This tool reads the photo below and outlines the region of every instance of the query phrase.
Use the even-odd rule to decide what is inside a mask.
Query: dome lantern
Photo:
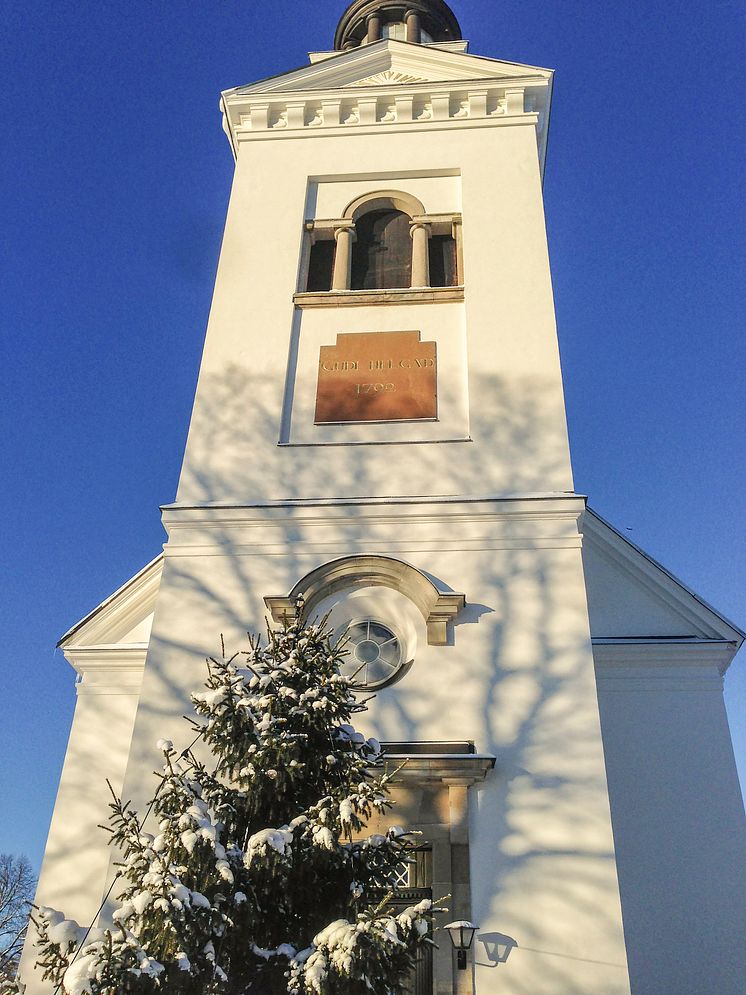
[[[461,40],[461,29],[455,16],[444,0],[413,0],[404,3],[399,0],[355,0],[342,15],[335,34],[334,44],[335,50],[346,50],[387,38],[420,44]]]

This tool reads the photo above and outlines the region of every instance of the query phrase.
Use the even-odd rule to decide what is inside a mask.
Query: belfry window
[[[416,41],[421,44],[431,44],[433,40],[432,36],[422,28],[419,28],[419,38],[416,37],[416,30],[408,30],[406,22],[390,22],[383,25],[381,29],[381,37],[385,39],[391,39],[401,41]]]
[[[383,25],[382,28],[381,34],[383,38],[387,38],[404,41],[406,40],[406,26],[404,22],[391,22]]]
[[[368,194],[351,203],[339,220],[306,222],[307,246],[305,256],[303,289],[307,293],[325,293],[331,291],[379,291],[458,287],[462,284],[460,241],[461,219],[459,214],[428,215],[420,200],[397,190]]]
[[[399,210],[374,210],[362,215],[355,225],[356,240],[352,250],[351,290],[362,290],[405,288],[411,286],[412,268],[412,248],[409,230],[410,218]]]
[[[335,243],[332,239],[314,241],[310,248],[306,289],[310,292],[326,292],[331,290],[334,259]]]
[[[431,287],[446,287],[458,285],[458,273],[456,240],[452,234],[435,234],[430,237],[428,249],[429,253],[429,271]]]

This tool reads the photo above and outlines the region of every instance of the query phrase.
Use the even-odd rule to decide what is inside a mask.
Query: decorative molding
[[[310,292],[294,293],[293,300],[295,306],[302,309],[324,307],[331,308],[363,306],[386,304],[398,305],[409,304],[435,304],[463,302],[465,298],[465,290],[463,286],[455,287],[421,288],[407,288],[395,290],[349,290],[308,293]]]
[[[347,221],[356,222],[362,214],[379,209],[395,209],[403,212],[413,218],[425,213],[425,208],[421,201],[413,195],[397,189],[373,190],[355,198],[348,204],[343,213],[343,218]]]
[[[545,159],[553,74],[552,70],[468,55],[449,46],[438,47],[407,44],[390,39],[313,61],[310,65],[276,77],[224,91],[221,96],[224,125],[235,157],[242,141],[312,137],[320,132],[371,134],[383,127],[411,130],[433,130],[522,124],[535,127],[542,171]]]
[[[346,87],[359,87],[398,84],[423,83],[427,83],[431,81],[421,77],[395,70],[388,69],[365,78],[348,83]]]
[[[447,540],[428,538],[397,541],[360,541],[356,535],[350,535],[347,541],[341,538],[337,541],[305,539],[292,539],[293,544],[309,556],[338,558],[350,554],[351,550],[362,555],[370,549],[376,551],[385,548],[387,552],[398,557],[416,558],[434,553],[450,552],[457,553],[489,553],[530,549],[535,550],[553,550],[580,549],[580,543],[578,539],[560,537],[553,539],[536,538],[528,535],[524,538],[508,539],[486,537],[475,541],[464,536]],[[220,557],[225,555],[225,547],[217,541],[217,537],[205,536],[199,542],[189,543],[183,542],[167,547],[166,554],[170,559],[198,556]],[[238,540],[231,544],[231,556],[238,557],[276,556],[282,557],[287,555],[287,538],[273,542],[253,541],[247,537],[245,542]],[[459,523],[452,522],[455,528]]]
[[[581,542],[576,524],[585,504],[582,496],[547,494],[484,497],[368,498],[347,498],[267,502],[242,506],[216,504],[193,506],[175,504],[162,508],[163,524],[170,538],[164,550],[166,556],[224,555],[226,541],[236,555],[286,555],[289,540],[295,549],[327,560],[352,553],[373,554],[396,549],[396,556],[435,549],[579,548]],[[407,538],[392,542],[395,530]]]
[[[278,97],[245,98],[224,104],[228,129],[236,141],[248,140],[264,132],[281,129],[299,133],[312,127],[324,129],[355,126],[396,126],[435,121],[440,128],[448,123],[461,124],[468,120],[498,123],[501,118],[521,119],[530,124],[538,123],[541,108],[533,97],[532,102],[537,110],[530,110],[524,106],[525,89],[521,87],[506,88],[503,84],[487,87],[465,88],[461,85],[451,88],[438,84],[436,91],[429,87],[409,92],[381,93],[374,90],[354,96],[336,90],[326,94],[294,94],[291,100]],[[362,82],[354,88],[363,90]]]
[[[592,649],[598,680],[613,677],[617,679],[638,679],[642,676],[656,681],[672,676],[676,679],[704,673],[713,675],[719,680],[725,672],[739,645],[738,641],[718,639],[641,639],[592,639]],[[653,678],[652,671],[657,672]]]
[[[427,43],[424,47],[441,50],[446,52],[450,52],[468,54],[469,48],[469,41],[462,39],[457,41],[453,41],[433,42]]]
[[[65,657],[80,676],[75,689],[78,695],[124,694],[135,695],[139,694],[142,682],[148,646],[147,642],[126,644],[98,645],[69,647],[64,650]]]
[[[722,694],[724,684],[723,677],[717,673],[689,673],[681,675],[677,674],[655,673],[632,674],[624,672],[597,673],[597,688],[599,693],[673,693],[684,692],[689,693],[714,692]]]
[[[324,521],[339,514],[339,509],[352,506],[362,509],[388,509],[400,506],[419,508],[444,506],[469,508],[471,513],[483,517],[476,509],[481,506],[488,517],[511,518],[518,516],[523,520],[572,518],[575,522],[585,506],[585,497],[580,494],[561,492],[525,492],[482,495],[404,496],[304,498],[254,502],[243,504],[212,502],[201,504],[183,504],[177,502],[160,507],[165,517],[175,513],[182,517],[208,520],[223,521],[227,518],[239,521],[247,519],[266,522],[266,518],[256,513],[285,513],[295,519],[296,513],[324,509]]]
[[[263,598],[275,624],[296,620],[301,604],[308,613],[323,599],[336,592],[363,586],[383,586],[404,594],[420,611],[426,623],[429,644],[439,646],[448,644],[447,626],[466,605],[465,594],[440,591],[425,574],[403,561],[380,555],[359,555],[340,558],[324,564],[302,578],[286,596],[268,596]]]
[[[265,502],[242,506],[216,504],[196,506],[174,504],[163,508],[163,525],[170,537],[164,551],[166,557],[223,556],[228,542],[235,556],[284,556],[291,541],[295,550],[324,561],[356,553],[389,555],[411,559],[435,550],[490,551],[508,549],[579,549],[582,542],[576,526],[584,504],[581,496],[549,494],[483,497],[349,498]]]

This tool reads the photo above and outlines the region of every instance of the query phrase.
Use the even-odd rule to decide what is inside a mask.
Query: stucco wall
[[[456,494],[572,490],[572,485],[534,127],[520,122],[511,126],[466,132],[392,133],[257,142],[240,150],[196,400],[178,494],[179,503],[248,502],[320,496]],[[392,311],[354,308],[301,314],[294,309],[309,183],[325,177],[328,184],[340,183],[339,203],[353,180],[369,179],[370,188],[419,189],[418,178],[457,173],[462,203],[465,303],[410,305]],[[445,357],[440,369],[444,396],[464,393],[457,355],[444,360],[453,338],[468,369],[468,433],[472,441],[428,445],[428,427],[413,425],[409,445],[349,448],[342,454],[337,446],[279,447],[288,389],[288,361],[301,356],[300,377],[313,377],[303,335],[315,341],[325,323],[330,344],[339,330],[420,329],[424,340],[441,340]],[[425,206],[431,211],[452,209],[452,175],[444,176],[442,193],[430,190]],[[371,426],[370,441],[381,437],[378,428]]]
[[[72,726],[35,898],[35,904],[63,910],[66,916],[87,927],[95,918],[105,889],[111,855],[106,832],[99,826],[107,824],[111,799],[107,779],[116,794],[122,789],[138,702],[139,681],[129,673],[124,679],[109,672],[88,674],[88,681],[80,684]],[[34,970],[36,955],[34,948],[35,928],[31,924],[21,960],[21,973],[28,995],[52,990]]]
[[[497,755],[497,768],[484,784],[470,788],[472,918],[482,927],[475,948],[478,993],[628,991],[620,911],[576,518],[582,502],[571,498],[511,502],[410,502],[399,504],[196,512],[189,527],[176,509],[169,516],[180,525],[172,528],[124,792],[142,806],[152,786],[147,776],[155,759],[154,742],[163,735],[180,743],[189,731],[180,719],[190,692],[204,678],[204,654],[216,652],[221,631],[231,649],[245,644],[244,630],[263,628],[263,596],[286,593],[307,572],[334,556],[375,552],[405,559],[447,587],[465,591],[469,603],[453,629],[451,646],[428,646],[422,619],[415,664],[400,682],[379,692],[360,724],[368,733],[389,740],[474,739],[478,750]],[[494,939],[500,933],[514,944],[506,963],[495,963]]]
[[[644,670],[638,666],[602,668],[599,675],[600,703],[630,968],[635,995],[737,995],[742,992],[746,969],[743,939],[746,926],[746,826],[723,701],[721,679],[714,665],[682,663]]]

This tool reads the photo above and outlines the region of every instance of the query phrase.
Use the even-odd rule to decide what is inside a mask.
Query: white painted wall
[[[704,992],[731,995],[742,992],[746,972],[746,951],[739,939],[746,925],[746,823],[723,701],[723,673],[741,639],[739,632],[657,565],[590,512],[585,515],[583,556],[613,823],[632,988],[635,995],[699,995]]]
[[[534,126],[517,117],[514,124],[491,128],[412,133],[388,131],[253,142],[241,146],[227,222],[194,411],[178,493],[178,503],[249,502],[326,495],[509,493],[532,491],[569,491],[572,487]],[[331,331],[387,324],[394,316],[355,315],[356,310],[307,312],[296,323],[292,297],[297,285],[309,181],[325,178],[348,184],[368,175],[373,189],[392,186],[420,191],[422,176],[460,172],[466,297],[464,305],[412,305],[401,309],[402,328],[421,328],[423,339],[465,335],[469,370],[469,427],[472,441],[445,445],[424,443],[428,429],[414,426],[410,445],[350,448],[342,458],[336,445],[305,448],[279,447],[288,358],[292,359],[297,337],[305,377],[324,320]]]
[[[624,663],[622,650],[610,661],[599,656],[599,698],[632,988],[636,995],[742,995],[746,971],[746,823],[722,695],[722,679],[716,666],[681,649],[681,659],[653,660],[641,668],[639,658]]]
[[[106,783],[107,778],[115,792],[121,793],[138,702],[144,654],[140,653],[139,667],[129,652],[123,669],[112,652],[108,651],[90,659],[79,686],[75,712],[35,898],[35,905],[55,907],[85,926],[90,925],[97,913],[105,887],[111,854],[106,832],[98,827],[108,822],[111,795]],[[26,941],[20,971],[28,995],[51,991],[51,986],[42,984],[40,973],[34,971],[36,956],[34,948],[35,931],[32,924]]]
[[[217,650],[221,631],[230,650],[245,645],[244,630],[263,628],[264,595],[284,594],[308,571],[334,557],[364,552],[396,555],[466,595],[469,604],[455,626],[453,646],[430,647],[420,631],[415,664],[401,682],[380,691],[360,725],[381,739],[474,739],[478,750],[498,756],[496,772],[474,789],[470,816],[473,917],[481,927],[475,950],[478,995],[531,992],[628,992],[628,984],[576,518],[583,504],[579,499],[539,499],[516,502],[361,502],[266,509],[172,510],[165,515],[171,533],[124,791],[142,807],[153,787],[148,775],[156,758],[155,741],[162,736],[184,743],[190,732],[180,717],[190,692],[204,679],[204,656]],[[505,964],[490,963],[491,938],[498,933],[518,942]]]

